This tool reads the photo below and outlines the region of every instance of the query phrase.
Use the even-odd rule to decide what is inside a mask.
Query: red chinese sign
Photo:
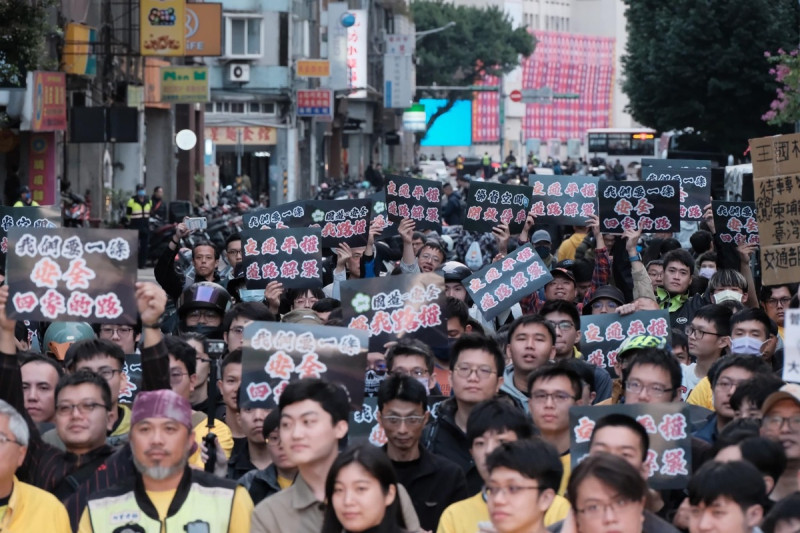
[[[32,73],[33,79],[32,93],[33,105],[30,131],[39,132],[66,131],[67,122],[66,99],[66,75],[62,72],[52,72],[36,71]]]
[[[297,112],[297,116],[312,117],[323,117],[332,118],[334,106],[333,91],[330,89],[313,89],[311,90],[297,90],[296,106]]]
[[[204,132],[205,138],[210,140],[219,145],[273,145],[277,143],[277,131],[274,127],[258,126],[213,126],[211,127],[206,127]]]

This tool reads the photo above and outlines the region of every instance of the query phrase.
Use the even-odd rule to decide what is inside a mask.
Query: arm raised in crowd
[[[638,260],[630,261],[633,284],[633,300],[640,298],[648,298],[656,302],[656,297],[652,287],[652,283],[640,256]],[[637,249],[638,242],[642,234],[642,230],[627,230],[623,233],[626,238],[626,250],[629,258],[639,255]]]
[[[611,269],[608,251],[602,236],[598,215],[589,215],[587,223],[587,227],[593,232],[596,242],[595,261],[595,265],[592,277],[592,284],[589,290],[586,291],[584,303],[588,302],[592,297],[595,291],[600,287],[608,284],[610,276]]]
[[[190,231],[184,223],[181,223],[176,226],[176,232],[164,252],[159,258],[154,269],[154,273],[156,280],[164,289],[168,295],[177,301],[183,288],[182,280],[175,270],[175,257],[180,245],[180,240],[189,235]]]
[[[740,257],[740,271],[746,280],[748,288],[748,297],[745,305],[752,308],[759,308],[758,294],[750,265],[750,259],[753,252],[758,248],[756,244],[743,243],[737,246],[737,251]]]
[[[142,390],[170,389],[168,352],[160,328],[160,321],[165,311],[167,296],[164,290],[154,283],[150,282],[138,282],[136,286],[136,296],[137,306],[143,329],[142,368]]]
[[[401,269],[403,273],[419,273],[420,271],[416,256],[414,252],[412,243],[415,224],[412,219],[405,218],[398,224],[398,234],[401,236],[403,244],[403,252],[400,264]]]

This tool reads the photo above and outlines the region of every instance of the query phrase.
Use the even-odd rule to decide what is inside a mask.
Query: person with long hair
[[[367,444],[363,444],[349,449],[339,455],[330,470],[326,481],[325,490],[327,506],[321,533],[359,533],[363,532],[390,533],[401,533],[405,525],[399,509],[397,494],[397,478],[390,460],[381,449]]]

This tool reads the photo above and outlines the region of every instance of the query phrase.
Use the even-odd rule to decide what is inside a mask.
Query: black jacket
[[[175,258],[177,251],[167,246],[157,262],[154,271],[155,279],[171,299],[177,303],[184,289],[196,281],[193,279],[187,284],[184,275],[177,272],[175,266]],[[221,280],[218,272],[215,271],[212,280],[207,280],[225,286],[228,280]]]
[[[455,398],[450,398],[442,403],[437,418],[424,429],[422,440],[422,444],[428,451],[441,456],[457,464],[465,473],[467,485],[467,494],[474,494],[481,490],[483,481],[478,472],[470,452],[470,447],[465,434],[457,425],[454,418],[457,408]]]
[[[442,220],[449,225],[460,225],[464,222],[462,221],[461,196],[457,191],[453,191],[447,198],[447,201],[442,209],[441,216]]]
[[[392,462],[398,477],[398,481],[405,487],[408,492],[420,521],[423,530],[435,531],[442,513],[451,504],[467,498],[466,483],[465,475],[458,465],[447,459],[429,452],[424,447],[420,446],[420,456],[417,460],[405,462]]]

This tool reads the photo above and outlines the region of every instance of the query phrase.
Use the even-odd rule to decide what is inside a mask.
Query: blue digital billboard
[[[421,146],[470,146],[472,142],[472,122],[471,118],[472,102],[468,100],[460,100],[446,113],[438,117],[421,142]],[[438,109],[446,104],[447,100],[443,99],[421,99],[420,103],[425,106],[426,115],[429,119]]]

